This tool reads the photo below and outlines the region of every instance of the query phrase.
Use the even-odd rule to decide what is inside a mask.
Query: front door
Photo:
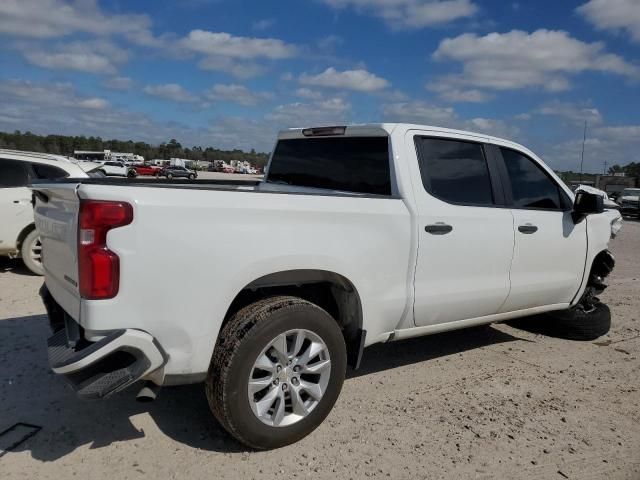
[[[407,152],[416,151],[419,174],[411,175],[418,212],[418,252],[414,285],[415,291],[414,314],[415,324],[419,326],[439,324],[497,314],[509,294],[509,270],[512,258],[514,239],[512,211],[504,205],[504,198],[493,157],[487,157],[483,143],[447,137],[422,136],[417,133],[407,136]]]
[[[534,160],[515,150],[500,148],[510,185],[514,223],[515,244],[511,273],[511,292],[500,312],[506,312],[541,306],[570,303],[579,288],[585,265],[585,254],[587,247],[586,218],[576,224],[571,215],[571,200],[555,180]]]

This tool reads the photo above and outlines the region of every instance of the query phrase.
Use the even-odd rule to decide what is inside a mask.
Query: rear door
[[[507,312],[529,308],[570,302],[579,288],[583,274],[587,247],[586,220],[575,223],[571,215],[572,201],[558,183],[540,163],[522,152],[504,147],[495,147],[497,155],[503,159],[502,170],[506,175],[506,193],[512,203],[514,222],[515,246],[510,275],[511,281],[511,292],[500,312]]]
[[[407,151],[416,151],[418,159],[415,163],[420,170],[412,178],[418,213],[418,254],[415,275],[415,292],[414,315],[416,325],[432,325],[491,315],[498,312],[509,294],[509,273],[514,243],[513,220],[510,209],[506,207],[498,172],[493,158],[488,156],[482,141],[472,141],[465,138],[424,136],[410,133],[407,139]]]
[[[17,239],[23,229],[33,222],[33,212],[31,202],[31,192],[27,187],[30,177],[29,163],[20,161],[0,158],[0,252],[11,252],[17,248]]]

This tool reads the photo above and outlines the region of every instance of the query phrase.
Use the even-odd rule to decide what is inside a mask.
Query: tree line
[[[253,165],[263,169],[268,160],[269,154],[256,152],[253,148],[249,153],[238,149],[230,150],[222,150],[211,147],[194,146],[190,148],[182,146],[175,138],[156,146],[143,142],[125,141],[113,139],[104,141],[101,137],[88,136],[42,135],[17,130],[12,133],[0,132],[0,148],[48,153],[69,156],[73,156],[74,150],[102,151],[106,149],[111,151],[132,153],[143,156],[146,160],[157,159],[181,158],[193,160],[204,160],[208,161],[219,160],[229,161],[234,160],[248,161]]]

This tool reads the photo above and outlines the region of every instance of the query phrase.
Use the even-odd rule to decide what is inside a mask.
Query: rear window
[[[38,179],[51,179],[64,178],[68,176],[67,172],[59,168],[50,165],[42,164],[32,163],[32,167]]]
[[[281,183],[291,185],[378,195],[391,195],[391,187],[388,142],[387,137],[333,137],[327,138],[287,139],[278,141],[269,167],[268,182]]]

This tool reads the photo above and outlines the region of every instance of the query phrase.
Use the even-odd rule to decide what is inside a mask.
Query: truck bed
[[[135,328],[146,331],[160,342],[169,358],[165,368],[167,374],[206,372],[219,327],[231,302],[247,285],[275,272],[324,271],[348,278],[359,294],[369,322],[369,337],[372,342],[392,325],[411,321],[410,308],[412,296],[411,280],[415,263],[415,235],[409,211],[402,198],[323,191],[257,182],[204,180],[198,181],[149,181],[134,179],[67,179],[59,181],[34,183],[32,187],[36,195],[35,217],[45,250],[45,281],[54,298],[91,338],[99,338],[102,331]],[[103,300],[86,300],[80,296],[78,288],[78,213],[81,200],[128,202],[133,208],[133,222],[108,232],[106,246],[120,258],[120,282],[118,296]]]

